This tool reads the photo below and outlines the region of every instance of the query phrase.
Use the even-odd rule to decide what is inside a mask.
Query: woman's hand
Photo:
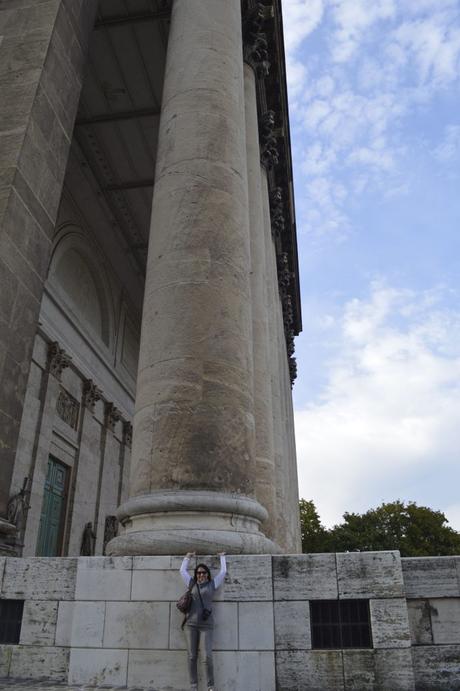
[[[218,555],[216,556],[222,557],[226,556],[226,553],[224,552],[220,552],[216,554]]]
[[[192,557],[196,556],[196,553],[194,552],[189,552],[186,554],[186,558],[188,559],[191,559]]]

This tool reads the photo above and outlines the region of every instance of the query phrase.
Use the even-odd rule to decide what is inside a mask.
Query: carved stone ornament
[[[131,423],[127,421],[123,421],[123,443],[127,446],[131,447],[132,441],[132,436],[133,428]]]
[[[89,379],[84,381],[83,386],[83,402],[84,406],[88,408],[90,412],[94,412],[96,402],[101,399],[102,395],[102,391],[94,384],[93,380]]]
[[[272,235],[275,240],[282,237],[286,226],[284,208],[282,189],[280,187],[276,187],[272,192],[270,196],[271,225],[272,231]]]
[[[49,344],[48,349],[47,363],[50,374],[54,375],[60,382],[63,370],[69,366],[72,358],[66,354],[64,350],[60,348],[58,342],[53,342]]]
[[[262,30],[263,24],[269,16],[271,16],[272,9],[259,2],[252,3],[247,0],[243,4],[243,55],[245,62],[253,68],[257,76],[262,79],[269,74],[270,67],[268,45],[266,34]]]
[[[56,411],[59,417],[68,425],[75,430],[78,428],[78,424],[80,405],[76,399],[71,396],[68,392],[61,388],[56,405]]]
[[[112,515],[108,515],[105,519],[104,533],[103,548],[103,552],[105,555],[105,549],[107,544],[118,535],[119,522],[116,516]]]
[[[267,110],[261,117],[259,121],[260,146],[261,154],[261,163],[268,169],[270,169],[277,165],[280,157],[278,147],[277,138],[275,134],[275,113],[271,110]]]
[[[25,477],[22,488],[14,495],[9,500],[7,506],[7,521],[16,527],[17,533],[19,536],[24,528],[26,515],[30,505],[29,503],[31,483],[28,477]]]
[[[120,421],[122,416],[120,411],[115,407],[113,403],[109,402],[105,402],[104,417],[105,425],[107,429],[113,432],[115,428],[116,423]]]
[[[85,525],[82,536],[80,551],[80,556],[94,556],[95,550],[96,535],[93,530],[93,526],[92,522],[87,522]]]

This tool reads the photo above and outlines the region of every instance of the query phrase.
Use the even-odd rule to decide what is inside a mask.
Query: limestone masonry
[[[460,557],[400,559],[398,552],[334,554],[229,556],[226,581],[215,603],[216,631],[215,649],[216,683],[219,691],[396,690],[460,689]],[[0,677],[43,678],[77,685],[147,687],[160,691],[184,691],[188,689],[185,646],[175,602],[183,587],[179,574],[180,557],[105,557],[45,559],[1,559],[2,598],[22,598],[25,602],[19,645],[0,645]],[[316,649],[312,636],[311,605],[337,598],[341,601],[368,601],[372,647],[359,649]],[[208,556],[207,560],[216,571],[219,560]]]
[[[297,375],[293,341],[302,329],[281,0],[0,0],[0,686],[39,683],[150,688],[159,691],[181,691],[187,688],[184,644],[175,603],[183,589],[177,572],[182,554],[228,552],[228,578],[215,606],[217,690],[252,691],[460,689],[460,558],[400,559],[398,552],[301,555],[296,458],[291,388]]]

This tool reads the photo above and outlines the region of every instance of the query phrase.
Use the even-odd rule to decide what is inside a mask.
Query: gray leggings
[[[203,639],[204,649],[204,659],[206,668],[207,682],[208,687],[214,687],[213,660],[212,656],[213,642],[213,628],[202,628],[198,626],[193,626],[185,625],[184,628],[186,638],[188,653],[188,665],[190,681],[191,684],[197,684],[197,662],[200,639]]]

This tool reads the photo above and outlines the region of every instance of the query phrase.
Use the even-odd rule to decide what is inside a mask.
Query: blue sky
[[[444,511],[452,526],[460,531],[460,4],[460,0],[283,0],[289,87],[304,330],[295,345],[300,373],[294,391],[300,496],[313,499],[326,526],[339,521],[344,511],[361,511],[393,499],[411,500]]]

